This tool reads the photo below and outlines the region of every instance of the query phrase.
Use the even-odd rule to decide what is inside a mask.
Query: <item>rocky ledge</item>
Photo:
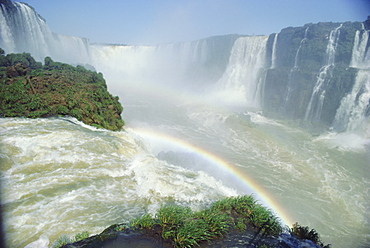
[[[53,248],[93,248],[101,247],[108,248],[119,247],[123,248],[128,247],[165,248],[174,247],[183,248],[188,247],[219,248],[230,247],[237,248],[241,247],[276,248],[329,248],[331,245],[324,245],[318,233],[313,229],[295,224],[290,228],[283,226],[273,212],[260,204],[251,196],[238,196],[223,199],[212,204],[209,208],[198,211],[192,211],[189,207],[176,205],[165,205],[160,208],[155,215],[145,214],[141,217],[135,218],[128,223],[112,225],[101,233],[90,237],[87,231],[77,235],[72,239],[62,236],[53,243]]]
[[[61,246],[61,248],[112,248],[116,247],[125,248],[171,248],[175,247],[171,241],[163,239],[161,235],[161,228],[159,227],[149,230],[135,230],[128,228],[124,228],[118,231],[117,228],[121,225],[113,225],[100,234],[72,243]],[[276,237],[265,237],[255,230],[251,229],[241,232],[233,231],[220,238],[209,241],[204,241],[197,245],[197,247],[204,248],[246,248],[244,247],[253,248],[273,248],[322,248],[323,246],[316,245],[312,240],[296,237],[298,236],[287,233],[283,233]],[[326,247],[330,247],[328,244]]]

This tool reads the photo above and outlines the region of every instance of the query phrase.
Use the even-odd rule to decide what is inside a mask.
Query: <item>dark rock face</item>
[[[119,231],[114,231],[114,226],[111,226],[100,234],[88,238],[80,241],[62,246],[62,248],[143,248],[171,248],[175,246],[172,243],[163,239],[160,235],[160,233],[153,232],[149,233],[149,232],[127,229]],[[309,240],[303,239],[304,240],[298,239],[288,234],[283,233],[278,237],[263,237],[255,231],[248,231],[244,232],[232,232],[224,237],[219,239],[201,243],[199,247],[204,248],[243,248],[247,247],[252,248],[256,248],[266,244],[267,247],[286,248],[322,248]]]
[[[365,29],[368,30],[370,29],[370,17],[369,15],[367,19],[364,23]]]
[[[287,234],[282,234],[278,239],[279,244],[280,246],[278,247],[294,248],[298,248],[302,247],[309,248],[320,248],[320,246],[318,246],[311,241],[306,239],[302,240],[297,239]]]
[[[326,125],[331,125],[334,119],[336,111],[340,104],[341,99],[350,92],[355,80],[356,75],[358,70],[350,67],[352,52],[356,31],[361,29],[361,23],[353,22],[347,22],[345,23],[329,23],[307,24],[304,27],[288,28],[283,29],[278,35],[276,47],[276,56],[275,67],[267,70],[266,75],[264,97],[262,105],[265,113],[272,117],[296,119],[301,120],[307,119],[308,121],[320,123]],[[318,98],[311,100],[315,85],[317,85],[320,76],[323,80],[319,94],[323,92],[323,96],[322,110],[315,112],[315,108],[320,108],[317,106]],[[334,64],[332,65],[328,63],[328,47],[329,39],[333,37],[335,29],[337,37],[333,46],[335,47]],[[272,51],[275,34],[269,36],[267,47],[267,51]],[[307,107],[312,100],[312,113],[307,116]],[[271,52],[269,52],[267,61],[271,61]],[[325,69],[325,76],[322,75]]]
[[[11,0],[0,0],[0,4],[2,4],[6,7],[10,7],[14,5],[12,4]]]
[[[164,241],[160,234],[154,230],[154,231],[149,232],[134,230],[127,228],[122,230],[116,231],[116,228],[120,225],[112,225],[102,232],[102,233],[74,243],[62,246],[62,248],[117,248],[115,247],[124,248],[167,248],[174,247],[168,242]]]

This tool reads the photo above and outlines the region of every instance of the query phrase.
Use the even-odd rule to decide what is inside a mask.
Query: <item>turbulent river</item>
[[[94,235],[112,224],[126,222],[147,212],[154,213],[162,204],[171,203],[183,204],[199,209],[227,196],[254,194],[257,199],[280,216],[282,223],[290,226],[296,222],[317,230],[325,244],[331,243],[333,248],[370,247],[370,125],[369,121],[370,75],[369,32],[363,24],[358,24],[355,32],[349,22],[331,28],[320,46],[314,30],[321,30],[321,24],[294,29],[294,43],[290,39],[289,28],[273,36],[242,36],[236,35],[212,37],[198,41],[154,46],[101,45],[90,43],[88,39],[59,35],[51,32],[45,21],[28,4],[12,3],[12,7],[0,7],[0,45],[7,52],[30,52],[39,62],[49,55],[56,61],[74,64],[88,64],[104,74],[110,93],[119,96],[124,109],[125,131],[115,132],[95,129],[69,117],[42,119],[0,118],[0,132],[1,198],[6,239],[9,247],[46,248],[63,234],[71,236],[86,231]],[[343,51],[350,48],[341,38],[351,39],[349,29],[354,36],[352,54],[346,54],[348,67],[343,67],[340,76],[346,71],[357,70],[356,76],[345,84],[350,88],[337,105],[333,130],[348,130],[341,133],[331,131],[309,132],[293,121],[280,121],[267,118],[260,112],[266,99],[277,100],[286,99],[283,108],[287,111],[301,99],[293,96],[295,84],[302,85],[293,80],[301,66],[320,63],[320,59],[311,62],[309,47],[314,45],[326,52],[318,57],[327,58],[319,71],[310,72],[312,92],[306,102],[304,120],[308,123],[320,116],[326,99],[335,95],[327,94],[341,86],[331,79],[336,60],[336,49]],[[267,72],[275,73],[280,76],[272,81],[267,80]],[[285,58],[286,51],[294,51],[291,59]],[[279,91],[268,95],[269,89]]]
[[[167,202],[190,205],[193,209],[199,209],[223,197],[244,194],[254,194],[259,201],[276,212],[285,224],[291,225],[295,222],[317,229],[325,243],[330,243],[335,247],[366,247],[369,243],[370,226],[369,222],[370,176],[368,172],[369,154],[368,140],[353,134],[337,134],[329,132],[321,135],[313,135],[296,127],[294,123],[280,122],[266,118],[261,113],[247,112],[233,112],[204,102],[198,98],[178,95],[171,97],[128,94],[120,96],[125,106],[126,131],[116,132],[95,129],[69,117],[61,118],[40,119],[0,118],[2,181],[2,196],[6,237],[10,247],[23,247],[31,243],[40,247],[47,247],[62,234],[73,235],[86,230],[95,235],[111,224],[125,222],[146,212],[154,212],[158,207]]]

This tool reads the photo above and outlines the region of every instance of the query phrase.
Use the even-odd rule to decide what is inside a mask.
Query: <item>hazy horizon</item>
[[[332,0],[326,1],[316,0],[306,1],[288,0],[284,1],[268,0],[257,1],[223,0],[210,0],[198,1],[194,0],[178,1],[165,0],[157,1],[141,0],[131,1],[120,1],[112,0],[106,1],[70,0],[60,1],[38,0],[22,0],[33,7],[46,21],[51,30],[56,33],[64,35],[88,38],[92,42],[100,43],[146,45],[197,40],[211,36],[231,34],[256,35],[266,35],[279,32],[283,28],[291,26],[296,27],[309,23],[326,22],[365,21],[370,12],[370,2],[365,0]]]

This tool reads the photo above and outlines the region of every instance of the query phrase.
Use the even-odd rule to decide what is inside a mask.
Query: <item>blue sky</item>
[[[307,23],[313,23],[331,21],[335,22],[352,21],[365,21],[370,13],[370,0],[62,0],[55,1],[47,0],[22,0],[35,8],[40,15],[45,18],[52,31],[61,34],[90,38],[92,42],[124,44],[152,45],[162,43],[195,40],[215,35],[234,34],[234,33],[251,35],[275,33],[286,27],[293,26],[301,26]]]

